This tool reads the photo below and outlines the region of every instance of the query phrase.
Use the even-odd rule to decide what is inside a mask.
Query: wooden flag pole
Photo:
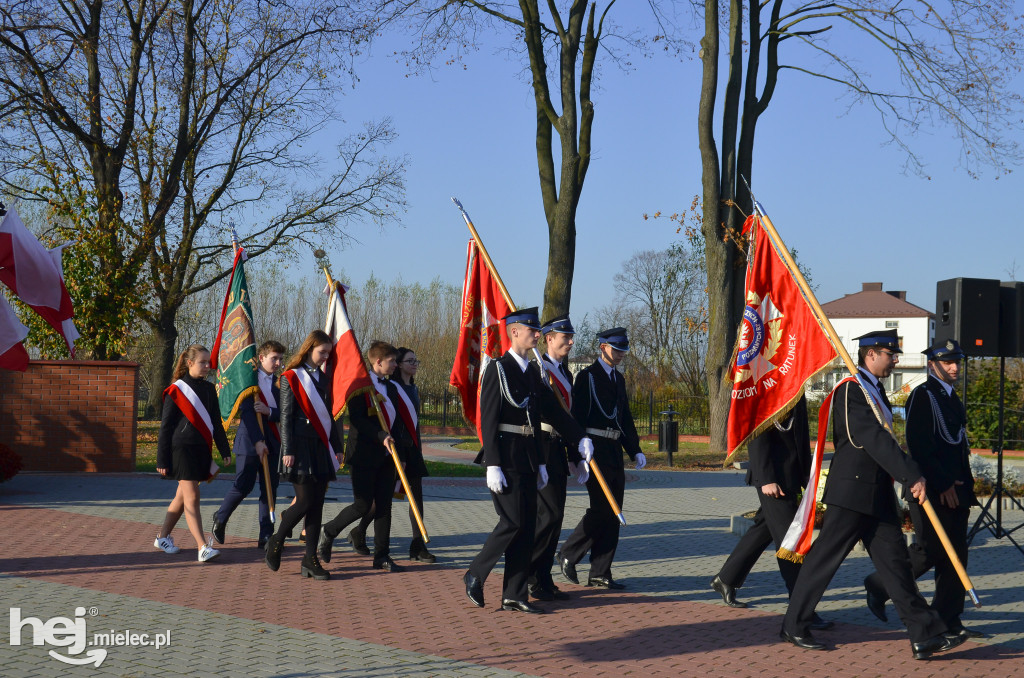
[[[263,455],[261,459],[262,468],[269,505],[270,519],[273,524],[275,521],[275,502],[274,489],[271,483],[268,458],[269,454],[269,446],[264,442],[265,446],[267,447],[268,453]],[[256,417],[261,433],[266,441],[266,431],[263,422],[262,415],[256,411]],[[253,395],[254,404],[259,401],[259,393]]]
[[[751,192],[755,210],[767,232],[776,245],[776,251],[780,254],[812,309],[819,324],[826,333],[852,376],[857,377],[858,369],[824,312],[771,221]],[[919,500],[922,507],[926,513],[965,589],[976,608],[982,606],[971,580],[956,553],[927,496]],[[858,380],[867,401],[876,417],[886,430],[895,438],[895,434],[880,413],[876,404]]]
[[[413,496],[401,462],[393,445],[389,445],[388,450],[395,466],[418,527],[423,537],[424,544],[430,542],[423,520],[416,502]],[[387,431],[390,438],[389,428],[378,403],[376,389],[369,395],[372,402],[382,430]],[[335,283],[325,265],[324,272],[329,286],[333,291]]]
[[[468,214],[463,207],[460,201],[452,196],[452,200],[459,209],[468,227],[486,266],[497,283],[506,303],[513,311],[517,309],[508,292]],[[593,458],[589,464],[609,503],[622,525],[626,525],[626,521],[622,514],[621,510],[614,498]],[[537,349],[533,348],[533,352],[543,376],[545,370],[542,359]]]
[[[396,468],[396,469],[407,499],[409,503],[418,527],[423,537],[424,543],[429,543],[429,537],[426,530],[414,496],[411,492],[407,477],[402,467],[402,463],[392,443],[387,446]],[[371,396],[378,419],[381,426],[384,431],[388,431],[387,423],[381,410],[376,395],[376,389]]]

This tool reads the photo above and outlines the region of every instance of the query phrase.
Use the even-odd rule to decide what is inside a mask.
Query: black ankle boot
[[[308,554],[303,558],[300,569],[301,576],[304,578],[312,578],[316,580],[326,580],[330,579],[330,573],[323,568],[315,552],[312,556]]]
[[[265,560],[268,567],[275,572],[279,570],[283,549],[283,544],[284,538],[280,535],[273,535],[268,539]]]
[[[366,534],[357,527],[351,530],[348,535],[348,539],[354,551],[361,555],[369,555],[371,553],[366,544]]]

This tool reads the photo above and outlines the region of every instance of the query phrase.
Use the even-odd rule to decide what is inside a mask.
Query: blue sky
[[[925,129],[910,141],[926,162],[929,179],[903,173],[904,153],[888,144],[875,111],[863,105],[849,109],[838,88],[793,72],[783,73],[776,97],[758,125],[753,189],[787,243],[810,269],[822,303],[859,290],[863,281],[882,281],[886,290],[906,290],[908,301],[934,311],[936,281],[960,276],[1005,279],[1016,262],[1018,279],[1024,277],[1024,240],[1013,216],[1022,187],[1019,173],[1002,176],[988,169],[976,180],[957,165],[959,146],[948,129]],[[437,277],[460,285],[468,232],[449,196],[461,198],[518,305],[540,305],[546,268],[547,234],[540,200],[534,146],[534,113],[531,89],[521,76],[522,65],[488,45],[460,65],[440,67],[427,76],[413,76],[390,55],[398,40],[379,43],[357,66],[360,83],[339,101],[347,125],[336,130],[338,139],[366,120],[390,116],[400,136],[389,152],[408,155],[407,210],[401,222],[379,231],[368,225],[352,231],[359,241],[331,253],[332,265],[357,286],[372,274],[385,280],[428,281]],[[669,220],[643,220],[644,213],[683,211],[700,190],[700,162],[696,131],[700,62],[657,55],[636,61],[629,73],[605,64],[595,95],[594,153],[577,218],[578,234],[572,313],[576,318],[612,300],[613,276],[635,251],[666,248],[679,237]]]

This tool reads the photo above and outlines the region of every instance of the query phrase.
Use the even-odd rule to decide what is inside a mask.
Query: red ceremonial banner
[[[478,408],[480,381],[488,362],[501,356],[510,347],[504,323],[501,319],[511,311],[502,294],[500,287],[489,271],[473,240],[469,240],[464,288],[462,299],[462,316],[459,342],[449,383],[457,388],[461,396],[465,418],[474,424],[480,438],[480,425]]]
[[[742,444],[788,412],[802,394],[806,382],[829,365],[837,354],[760,221],[751,215],[744,226],[745,231],[753,226],[754,253],[748,264],[745,292],[745,306],[730,374],[733,383],[727,429],[727,450],[730,455]]]

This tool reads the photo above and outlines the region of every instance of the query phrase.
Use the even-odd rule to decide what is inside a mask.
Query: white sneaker
[[[177,554],[181,549],[175,545],[172,537],[169,535],[162,538],[159,537],[155,539],[154,546],[162,550],[168,554]]]
[[[198,551],[198,562],[205,562],[217,557],[220,555],[220,551],[212,548],[212,545],[206,544]]]

